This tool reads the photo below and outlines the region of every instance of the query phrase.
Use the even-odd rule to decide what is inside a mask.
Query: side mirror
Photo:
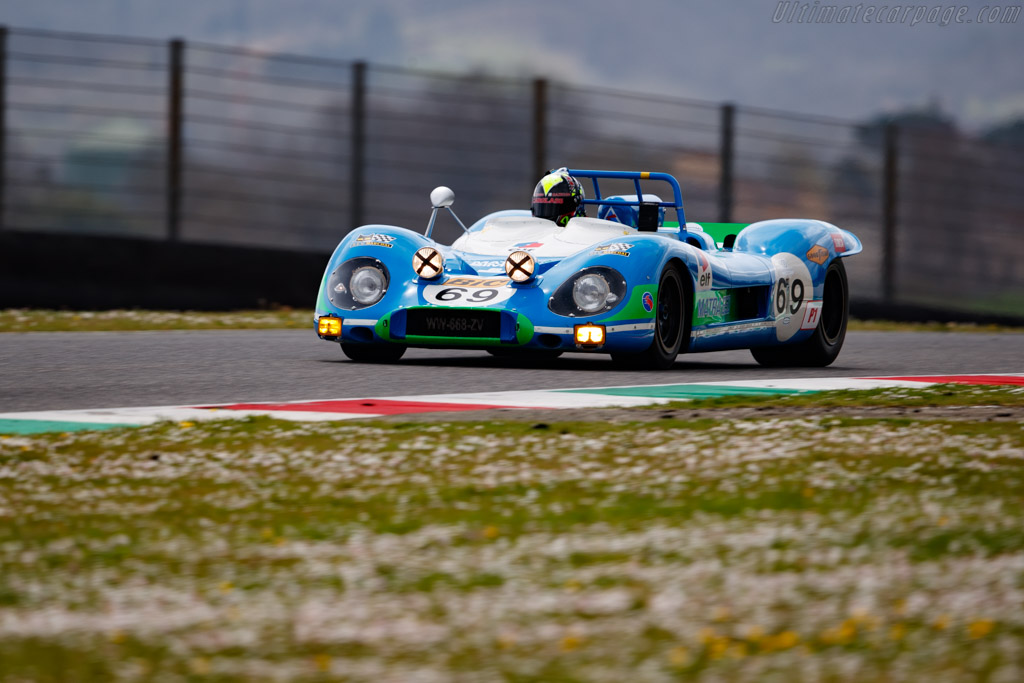
[[[430,194],[430,200],[433,208],[449,208],[454,202],[455,196],[453,191],[449,188],[445,186],[437,186]]]

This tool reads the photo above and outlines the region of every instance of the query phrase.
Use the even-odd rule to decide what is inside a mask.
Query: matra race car
[[[390,225],[367,225],[351,231],[335,249],[322,279],[315,311],[315,325],[319,338],[340,344],[345,355],[357,362],[394,362],[410,347],[484,349],[495,355],[554,356],[569,351],[610,353],[615,360],[635,366],[668,369],[680,353],[749,348],[759,364],[774,366],[827,366],[837,358],[845,337],[848,315],[848,282],[842,259],[863,250],[858,237],[823,220],[779,219],[743,224],[686,223],[678,180],[665,173],[560,169],[549,174],[536,187],[531,210],[503,210],[484,216],[467,229],[451,209],[455,193],[443,186],[430,193],[433,209],[425,234]],[[440,209],[449,211],[465,232],[449,247],[430,239]],[[630,183],[636,194],[601,195],[602,180]],[[671,202],[643,192],[640,184],[667,183],[672,193]],[[579,179],[590,180],[594,196],[587,199]],[[597,206],[597,217],[586,217],[586,206]],[[677,221],[666,221],[666,213],[674,211]]]

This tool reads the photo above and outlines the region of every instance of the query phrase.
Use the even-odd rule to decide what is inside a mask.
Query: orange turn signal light
[[[321,317],[318,322],[318,333],[322,336],[340,336],[342,328],[342,319],[330,317]]]
[[[598,346],[604,344],[605,340],[605,326],[588,323],[583,325],[578,325],[574,327],[575,339],[577,344],[585,346]]]

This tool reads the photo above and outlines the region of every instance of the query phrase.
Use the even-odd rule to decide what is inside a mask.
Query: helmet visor
[[[566,193],[553,193],[546,195],[534,196],[532,203],[532,211],[534,216],[547,219],[555,219],[565,215],[574,213],[576,205],[570,194]]]

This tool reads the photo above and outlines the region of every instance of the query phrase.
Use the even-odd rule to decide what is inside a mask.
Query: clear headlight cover
[[[571,276],[557,288],[549,299],[548,308],[556,314],[569,317],[589,316],[609,311],[623,302],[627,292],[627,284],[623,276],[617,270],[604,266],[590,266]]]
[[[611,292],[610,284],[603,276],[597,273],[588,273],[578,278],[573,285],[573,299],[578,308],[586,313],[594,313],[603,309]]]
[[[327,283],[327,293],[332,305],[344,310],[355,310],[375,304],[386,294],[390,280],[388,270],[381,261],[371,257],[357,257],[345,261],[332,272]]]
[[[352,274],[349,284],[349,288],[353,298],[360,304],[367,306],[374,304],[382,298],[386,289],[386,278],[380,270],[373,266],[367,265],[356,269]]]

